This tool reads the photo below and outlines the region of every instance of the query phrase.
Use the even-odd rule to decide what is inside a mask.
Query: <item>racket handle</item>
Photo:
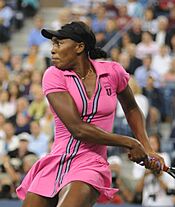
[[[168,166],[164,165],[162,170],[165,172],[168,172],[169,168]],[[143,161],[139,163],[140,165],[144,166],[144,162]],[[154,158],[148,157],[148,160],[150,160]]]

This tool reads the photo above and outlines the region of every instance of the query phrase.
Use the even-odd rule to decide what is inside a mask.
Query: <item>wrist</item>
[[[139,141],[135,139],[131,139],[130,148],[131,149],[136,148],[140,145],[141,145]]]

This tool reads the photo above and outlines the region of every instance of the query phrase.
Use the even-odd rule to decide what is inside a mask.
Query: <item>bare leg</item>
[[[50,198],[42,196],[29,192],[28,192],[26,197],[23,203],[22,207],[32,207],[30,206],[37,207],[56,207],[58,200],[58,196],[53,197],[55,198]]]
[[[93,188],[92,186],[80,181],[74,181],[69,184],[62,189],[59,194],[59,201],[57,207],[92,207],[95,203],[99,195],[98,191]]]

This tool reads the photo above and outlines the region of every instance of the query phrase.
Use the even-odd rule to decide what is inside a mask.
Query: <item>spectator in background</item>
[[[141,42],[142,36],[142,27],[141,29],[142,25],[142,21],[138,18],[134,18],[132,22],[132,26],[131,29],[129,29],[128,33],[131,39],[132,43],[137,44]]]
[[[4,90],[2,90],[0,94],[0,113],[2,113],[5,117],[7,119],[14,115],[16,112],[16,103],[12,101],[10,101],[10,99],[8,91]]]
[[[22,166],[22,162],[25,156],[30,154],[34,154],[34,153],[28,150],[28,147],[30,139],[30,134],[29,134],[25,132],[24,132],[20,134],[18,134],[19,145],[18,148],[14,149],[16,150],[10,151],[9,150],[8,155],[11,160],[10,160],[12,164],[13,165],[17,165],[13,167],[16,168],[21,171]]]
[[[156,107],[150,107],[148,116],[147,121],[147,128],[146,126],[148,133],[148,135],[150,135],[155,133],[161,135],[162,131],[161,130],[161,117],[162,113],[161,115],[159,111]]]
[[[113,62],[114,61],[118,62],[119,61],[120,49],[117,47],[115,47],[111,49],[110,52],[110,58]]]
[[[144,12],[142,4],[137,0],[128,0],[127,7],[128,15],[131,17],[135,17],[142,18],[143,16],[143,10]]]
[[[95,33],[96,41],[96,46],[101,48],[104,47],[107,42],[106,40],[105,33],[104,31],[99,31]]]
[[[118,182],[117,184],[120,174],[121,176],[121,167],[122,161],[120,157],[116,155],[114,155],[109,157],[108,158],[108,162],[110,167],[112,178],[112,187],[118,187]],[[124,203],[121,193],[121,189],[119,194],[117,193],[111,201],[111,203],[120,204]]]
[[[121,54],[120,52],[119,59],[119,63],[124,67],[127,72],[130,72],[128,70],[130,62],[130,58],[128,54],[126,52],[122,52]]]
[[[42,72],[40,71],[32,71],[31,76],[31,84],[36,84],[41,85],[42,79]]]
[[[13,17],[14,13],[13,15],[13,10],[8,6],[6,4],[5,0],[0,0],[0,19],[1,19],[3,23],[3,27],[4,25],[8,30],[10,29],[11,21]]]
[[[122,169],[123,163],[124,161],[118,156],[115,155],[113,156],[108,157],[108,160],[112,174],[112,181],[113,187],[117,187],[120,186],[120,190],[119,191],[114,197],[111,201],[111,203],[120,204],[132,203],[134,198],[134,192],[132,184],[132,181],[130,177],[131,176],[127,176],[123,175]]]
[[[22,164],[23,166],[23,159],[26,157],[24,156],[31,155],[29,154],[36,155],[32,152],[28,151],[28,147],[29,139],[30,135],[26,133],[23,133],[18,136],[19,142],[19,146],[15,150],[9,151],[7,155],[2,156],[1,159],[2,164],[1,167],[3,168],[3,172],[7,174],[13,183],[14,187],[16,187],[18,183],[19,183],[21,178],[21,174],[23,173]],[[13,191],[15,190],[14,188]],[[11,193],[13,193],[12,191]]]
[[[128,15],[127,10],[127,6],[123,4],[121,4],[118,8],[118,16],[116,18],[117,27],[119,30],[124,29],[125,26],[129,24],[128,23],[131,21],[131,17],[129,16]]]
[[[6,122],[3,127],[4,133],[5,131],[5,135],[0,141],[0,154],[3,155],[7,154],[10,151],[14,150],[18,147],[19,141],[17,136],[15,136],[15,129],[12,123],[10,122]]]
[[[3,45],[1,57],[5,65],[10,72],[11,69],[11,61],[12,53],[12,49],[9,45],[5,45],[4,47]]]
[[[173,178],[166,173],[164,172],[159,173],[161,174],[156,174],[149,170],[145,170],[144,174],[141,177],[137,184],[136,189],[136,194],[143,191],[142,198],[142,205],[145,206],[166,206],[173,207],[175,203],[173,195],[167,195],[168,190],[170,189],[174,189],[175,187],[175,183],[174,178]],[[164,152],[164,153],[161,152],[161,148],[160,137],[157,135],[153,135],[149,137],[150,143],[153,149],[157,152],[163,157],[164,157],[166,165],[169,166],[171,165],[170,158],[168,154]]]
[[[153,38],[150,32],[146,31],[148,32],[143,32],[142,35],[142,41],[137,45],[136,50],[136,57],[140,59],[142,59],[147,55],[152,55],[152,56],[157,54],[158,50],[158,46],[156,42],[152,40],[154,39]]]
[[[161,80],[163,79],[165,74],[168,70],[170,66],[171,58],[169,54],[169,48],[165,45],[161,45],[158,52],[154,57],[153,55],[151,66],[158,73],[160,77],[160,81]]]
[[[118,13],[118,9],[115,4],[115,0],[106,0],[104,4],[104,6],[106,10],[106,16],[109,18],[113,18],[117,17]]]
[[[128,73],[131,73],[129,74],[133,75],[136,69],[137,68],[142,65],[142,61],[138,58],[136,56],[136,45],[132,43],[130,44],[128,44],[127,48],[126,46],[126,51],[129,56],[130,59],[129,64],[127,69]]]
[[[142,111],[144,115],[145,118],[147,118],[149,110],[149,103],[147,97],[142,94],[142,90],[140,86],[138,84],[134,77],[135,76],[132,76],[129,81],[129,86],[130,86],[132,90],[136,101],[138,105]],[[123,134],[128,136],[132,136],[132,132],[130,128],[124,115],[124,113],[120,103],[118,102],[116,114],[114,126],[114,132],[117,133]]]
[[[91,7],[91,3],[92,3],[95,1],[87,0],[82,1],[78,0],[68,0],[67,2],[69,7],[70,6],[72,9],[74,6],[78,6],[80,8],[87,8],[85,9],[89,10],[87,9]],[[96,0],[97,3],[101,1],[97,0]]]
[[[39,8],[39,0],[22,0],[22,1],[21,3],[24,14],[26,17],[33,17],[37,12]]]
[[[132,43],[131,40],[131,39],[128,33],[127,32],[123,34],[119,42],[119,47],[121,52],[126,52],[128,45]]]
[[[7,68],[4,63],[2,59],[0,57],[0,90],[6,90],[8,86],[9,78],[9,73]]]
[[[160,16],[157,18],[158,24],[158,30],[156,34],[155,35],[155,41],[158,45],[159,46],[165,45],[167,43],[168,39],[167,26],[168,28],[168,18],[165,16]]]
[[[52,139],[49,139],[47,150],[43,155],[40,156],[43,157],[47,155],[49,153],[50,153],[54,142],[54,138],[50,138]]]
[[[7,43],[10,39],[11,37],[9,30],[3,25],[3,21],[4,20],[0,19],[0,43],[3,44]]]
[[[30,136],[29,147],[29,151],[31,151],[35,153],[38,157],[40,157],[47,152],[48,145],[49,139],[51,137],[49,137],[44,133],[41,131],[41,127],[39,123],[40,122],[34,121],[33,120],[30,124],[31,138]]]
[[[28,109],[29,103],[26,97],[22,96],[24,97],[21,97],[17,99],[16,108],[16,113],[12,116],[9,118],[10,122],[12,122],[16,127],[16,124],[17,114],[21,113],[27,116],[28,114]]]
[[[160,114],[164,111],[162,111],[163,109],[163,92],[161,88],[157,88],[153,85],[155,85],[154,82],[155,81],[153,77],[152,76],[148,76],[146,83],[146,85],[147,86],[143,87],[143,95],[145,95],[148,99],[150,107],[154,107],[158,109]]]
[[[163,97],[164,107],[163,112],[165,119],[165,121],[171,123],[173,121],[174,117],[174,106],[175,88],[175,59],[174,57],[171,61],[169,69],[164,75],[163,80],[164,85],[163,90]]]
[[[27,55],[23,60],[23,69],[26,70],[32,71],[35,70],[43,71],[45,69],[46,65],[46,63],[43,57],[39,55],[39,46],[37,45],[32,45],[29,49],[29,51]]]
[[[12,189],[11,188],[12,184],[11,180],[8,175],[3,173],[3,175],[1,172],[0,181],[0,199],[12,199],[12,195],[11,193]]]
[[[22,96],[26,96],[30,101],[30,96],[29,91],[30,93],[31,79],[31,71],[23,71],[21,74],[20,79],[21,95]]]
[[[149,8],[146,8],[144,12],[144,16],[142,22],[142,30],[145,31],[149,32],[153,35],[155,35],[157,33],[158,29],[158,23],[156,18],[155,20],[154,13],[154,12],[152,8],[148,7]]]
[[[71,16],[72,16],[70,8],[64,7],[66,8],[61,8],[59,9],[57,19],[55,20],[51,23],[51,27],[54,29],[58,29],[57,30],[61,28],[61,26],[62,26],[67,23],[71,21]]]
[[[49,138],[50,136],[50,138],[54,136],[54,121],[51,111],[49,107],[47,107],[43,116],[39,121],[41,127],[41,131],[48,135]]]
[[[41,16],[37,15],[36,17],[35,15],[34,22],[34,27],[29,34],[28,39],[28,43],[30,48],[33,44],[34,45],[40,46],[43,43],[47,41],[49,41],[41,35],[41,32],[40,32],[44,25],[44,18]]]
[[[4,176],[8,177],[10,182],[9,182],[4,186],[9,189],[8,194],[2,195],[3,196],[5,196],[2,198],[13,198],[15,197],[14,194],[17,184],[19,184],[23,178],[23,177],[37,160],[39,158],[34,154],[31,153],[33,152],[26,151],[27,156],[26,154],[25,156],[23,155],[19,160],[19,157],[12,157],[18,155],[18,153],[16,154],[12,154],[12,156],[11,160],[9,155],[6,155],[1,158],[3,166],[5,171]],[[26,148],[27,141],[21,140],[21,144],[20,148],[22,151],[27,149]],[[1,196],[1,194],[0,193],[0,198]]]
[[[142,89],[139,85],[134,76],[132,76],[129,81],[129,84],[133,92],[135,98],[138,105],[142,111],[143,114],[145,118],[146,119],[148,115],[149,109],[149,103],[147,97],[142,94]]]
[[[17,135],[24,132],[30,133],[30,118],[25,114],[21,112],[17,112],[19,113],[16,113],[15,126],[15,134]]]
[[[11,79],[15,80],[13,79],[17,78],[15,77],[19,75],[19,73],[21,73],[23,69],[22,67],[22,63],[23,59],[22,61],[22,56],[18,54],[13,54],[11,58],[11,66],[10,75]]]
[[[25,176],[34,164],[38,159],[38,156],[34,154],[28,154],[30,155],[26,155],[23,159],[23,164],[22,162],[23,169],[23,173],[21,175],[20,181],[22,181]]]
[[[9,100],[10,102],[14,102],[15,106],[16,105],[17,100],[20,96],[20,89],[18,83],[12,80],[11,82],[10,80],[7,90],[9,94]]]
[[[151,67],[152,59],[151,55],[148,55],[143,58],[143,65],[139,66],[141,67],[136,68],[134,75],[140,87],[146,87],[148,77],[151,76],[155,80],[154,83],[154,87],[160,87],[160,78],[158,73]]]
[[[106,11],[104,6],[99,5],[97,8],[95,17],[92,20],[91,26],[94,33],[96,33],[100,31],[105,32],[106,30],[107,19],[106,16]]]
[[[117,31],[118,31],[116,21],[115,19],[108,19],[106,23],[106,27],[105,38],[106,43],[107,42],[115,35],[116,35]]]
[[[42,85],[34,84],[33,85],[33,89],[31,86],[31,93],[33,97],[33,101],[30,104],[28,109],[28,113],[31,118],[31,119],[38,120],[43,117],[44,114],[46,110],[46,102],[44,98],[43,93],[41,86]]]
[[[162,1],[157,1],[155,6],[155,10],[154,8],[156,14],[158,14],[155,16],[163,15],[167,16],[169,13],[171,9],[175,4],[175,0],[160,0]]]

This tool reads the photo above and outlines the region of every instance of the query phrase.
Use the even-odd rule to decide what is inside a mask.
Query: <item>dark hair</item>
[[[89,55],[91,59],[106,58],[107,58],[107,53],[105,51],[98,47],[95,48],[90,50],[89,51]]]
[[[104,58],[108,57],[107,56],[107,53],[100,48],[97,48],[96,45],[96,39],[95,35],[88,25],[81,21],[73,21],[75,22],[68,23],[61,27],[61,29],[56,31],[43,29],[41,32],[43,36],[49,39],[52,39],[52,37],[57,37],[58,39],[62,39],[69,38],[77,42],[83,42],[85,45],[85,50],[86,54],[90,56],[91,59]]]
[[[78,22],[71,22],[76,25],[77,29],[80,31],[79,35],[82,36],[82,42],[86,43],[85,44],[85,48],[86,46],[85,52],[89,55],[91,59],[105,58],[107,57],[107,53],[105,51],[98,47],[96,47],[96,38],[94,33],[90,28],[88,25],[81,21],[76,21]],[[81,26],[82,30],[80,28]]]

